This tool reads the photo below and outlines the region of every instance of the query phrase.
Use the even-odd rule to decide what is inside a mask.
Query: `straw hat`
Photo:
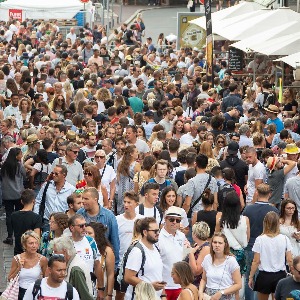
[[[269,157],[267,161],[267,168],[271,171],[273,171],[275,167],[279,160],[279,158],[275,156],[271,157]]]
[[[300,149],[297,147],[295,143],[291,143],[293,144],[287,144],[285,149],[283,151],[284,153],[289,154],[296,154],[300,153]]]
[[[267,109],[266,107],[265,110],[272,113],[277,114],[279,113],[279,109],[276,105],[270,104]]]

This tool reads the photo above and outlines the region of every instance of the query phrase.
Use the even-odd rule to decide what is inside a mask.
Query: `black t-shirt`
[[[16,211],[18,212],[13,212],[11,216],[11,223],[13,228],[15,239],[14,255],[19,254],[24,252],[21,243],[21,238],[22,234],[26,232],[28,230],[33,230],[37,228],[42,228],[42,220],[41,216],[31,211]]]
[[[286,103],[283,108],[283,111],[290,111],[294,110],[291,108],[294,106],[296,106],[296,108],[298,108],[298,104],[296,100],[294,100],[290,103]]]
[[[275,293],[275,299],[278,300],[295,299],[299,299],[300,293],[300,282],[296,282],[293,278],[294,277],[289,276],[289,277],[283,279],[278,282]]]
[[[57,153],[53,152],[47,152],[47,156],[48,162],[52,164],[55,159],[59,157]]]

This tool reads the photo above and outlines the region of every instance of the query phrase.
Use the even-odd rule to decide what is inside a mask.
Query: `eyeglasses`
[[[84,176],[85,175],[92,177],[94,175],[90,172],[84,172]]]
[[[56,100],[60,101],[64,101],[64,99],[63,98],[59,98]]]
[[[217,141],[217,143],[222,144],[226,143],[225,142],[220,140],[221,141]]]
[[[74,154],[78,154],[80,152],[78,151],[72,150],[68,150],[70,151],[74,153]]]
[[[93,158],[97,159],[95,158],[100,159],[105,159],[107,157],[103,156],[96,156]]]
[[[290,210],[295,210],[295,207],[285,207],[285,209]]]
[[[77,226],[81,228],[82,229],[87,226],[86,222],[85,224],[77,224],[79,225],[73,224],[73,226]]]
[[[176,222],[178,225],[181,221],[181,219],[171,218],[167,218],[167,220],[168,220],[172,223]]]
[[[152,231],[156,234],[158,234],[160,231],[160,229],[156,229],[152,230],[146,230],[148,231]]]
[[[23,234],[25,235],[29,235],[29,236],[33,234],[31,233],[35,232],[31,230],[27,231]]]
[[[65,258],[66,257],[62,254],[52,254],[52,257],[55,259],[61,258]]]

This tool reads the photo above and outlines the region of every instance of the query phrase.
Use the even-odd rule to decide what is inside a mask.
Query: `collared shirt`
[[[271,147],[275,147],[273,146],[280,144],[278,143],[283,142],[280,138],[280,133],[276,133],[274,137],[272,142]],[[294,141],[297,142],[300,140],[300,135],[296,133],[289,129],[287,129],[287,130],[291,136]]]
[[[145,130],[146,138],[147,139],[149,139],[152,133],[153,127],[157,124],[154,122],[150,122],[146,124],[145,122],[143,125]]]
[[[166,289],[176,289],[180,288],[180,284],[175,284],[171,276],[171,272],[172,270],[173,264],[179,261],[182,261],[184,249],[185,234],[178,230],[177,229],[175,236],[167,232],[165,228],[162,228],[159,237],[158,245],[163,264],[163,279],[167,282]]]
[[[240,138],[239,145],[240,149],[242,146],[246,146],[253,147],[253,141],[250,137],[249,139],[246,135],[241,135]]]
[[[67,198],[69,196],[75,191],[75,187],[66,181],[64,185],[61,190],[57,192],[55,184],[53,180],[51,180],[46,193],[45,210],[43,217],[44,218],[48,220],[49,220],[50,216],[53,212],[64,212],[68,209]],[[39,214],[39,210],[43,195],[45,187],[47,183],[48,182],[45,182],[39,192],[36,198],[34,209],[35,213]]]
[[[9,116],[16,116],[19,111],[18,105],[17,107],[13,107],[11,104],[5,108],[4,111],[4,118],[7,118]]]
[[[85,219],[87,223],[94,222],[96,222],[101,223],[107,227],[106,236],[112,244],[115,256],[115,265],[116,269],[119,263],[119,256],[120,244],[118,231],[118,227],[117,223],[116,218],[113,213],[109,210],[103,207],[99,206],[99,211],[98,215],[91,217],[84,208],[79,209],[76,214],[81,214]]]
[[[72,164],[70,164],[67,162],[65,157],[63,157],[61,158],[62,162],[62,165],[66,166],[68,172],[65,180],[75,187],[77,182],[83,179],[83,170],[81,165],[79,162],[75,160]],[[58,159],[55,159],[52,165],[52,172],[54,168],[54,167],[59,164],[59,162],[60,158],[56,158]]]

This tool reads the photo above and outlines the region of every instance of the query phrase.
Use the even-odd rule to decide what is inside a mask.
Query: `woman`
[[[298,103],[295,99],[294,92],[292,88],[287,88],[284,90],[283,97],[283,101],[284,107],[283,105],[282,111],[286,112],[292,115],[293,116],[297,113]]]
[[[91,222],[86,228],[86,234],[94,238],[97,244],[98,249],[101,255],[100,262],[100,266],[104,274],[104,282],[100,283],[98,281],[97,285],[100,287],[105,287],[105,295],[107,296],[113,294],[114,284],[114,274],[115,258],[113,250],[111,245],[107,238],[106,239],[105,233],[107,229],[102,223]]]
[[[184,126],[183,126],[184,124],[182,120],[179,119],[175,121],[173,125],[172,134],[172,138],[179,140],[180,140],[180,139],[184,133]]]
[[[15,116],[16,118],[16,123],[18,128],[21,129],[25,123],[27,123],[30,121],[32,104],[30,100],[28,98],[24,98],[22,99],[21,99],[18,106],[19,110]]]
[[[15,79],[9,78],[6,81],[6,95],[5,93],[6,99],[10,99],[12,94],[18,94],[18,89],[16,84],[14,80]],[[6,107],[7,106],[11,103],[4,102],[6,103]]]
[[[20,148],[11,148],[6,159],[3,164],[1,169],[2,191],[2,195],[3,203],[5,207],[6,217],[6,223],[8,236],[3,242],[3,243],[11,245],[13,244],[13,231],[11,221],[11,215],[14,211],[18,211],[22,209],[21,199],[21,193],[24,189],[23,182],[26,176],[26,171],[24,167],[21,162],[22,158],[22,152]]]
[[[52,253],[52,249],[51,249],[49,244],[52,239],[62,236],[63,233],[66,228],[68,228],[68,215],[64,213],[61,212],[51,213],[49,220],[50,230],[43,233],[42,236],[39,251],[42,255],[48,258],[50,257]]]
[[[239,266],[234,256],[230,255],[230,250],[228,242],[226,236],[222,233],[215,233],[213,237],[210,249],[210,253],[204,259],[202,265],[203,269],[203,273],[202,278],[199,289],[199,300],[204,300],[204,293],[210,295],[208,296],[213,296],[213,299],[230,300],[235,300],[235,293],[241,289],[242,285],[241,275],[240,273]]]
[[[214,157],[217,158],[219,157],[220,150],[223,148],[227,146],[226,138],[225,135],[221,134],[220,134],[216,137],[216,141],[215,148],[213,150]]]
[[[199,299],[197,287],[193,284],[194,277],[191,268],[188,263],[184,262],[178,262],[173,265],[173,269],[172,270],[171,275],[175,284],[180,284],[181,288],[181,291],[179,295],[178,300],[197,300]]]
[[[198,211],[197,213],[193,214],[192,221],[193,225],[198,222],[204,222],[208,224],[210,231],[209,239],[210,241],[212,237],[216,230],[217,220],[220,220],[222,214],[221,212],[217,212],[213,207],[214,203],[214,196],[211,192],[210,189],[206,189],[203,194],[202,196],[202,200],[203,210]]]
[[[164,33],[160,33],[158,37],[157,44],[157,50],[159,53],[163,53],[164,49],[165,43]]]
[[[246,259],[244,249],[248,244],[250,237],[250,225],[248,217],[241,215],[241,209],[240,200],[238,196],[235,191],[231,191],[233,192],[228,192],[224,200],[221,219],[217,221],[217,225],[216,232],[222,231],[225,235],[228,241],[230,247],[230,251],[234,254],[240,267],[240,273],[243,275],[246,271]]]
[[[104,208],[108,208],[109,205],[108,200],[108,194],[106,189],[104,185],[101,184],[101,178],[99,170],[96,166],[92,165],[89,165],[84,168],[84,179],[87,183],[86,187],[94,187],[98,190],[99,194],[99,198],[98,201],[100,205],[106,207]]]
[[[59,94],[60,95],[55,96],[53,100],[53,102],[52,111],[56,114],[56,118],[60,121],[64,121],[64,117],[63,113],[66,109],[66,104],[64,96]]]
[[[300,225],[298,215],[298,211],[296,203],[292,200],[290,199],[286,199],[281,202],[280,221],[279,219],[280,225],[280,233],[286,236],[289,240],[292,246],[292,253],[293,257],[300,255],[300,245],[297,240],[300,240],[300,235],[299,233],[300,229]]]
[[[15,256],[12,260],[11,268],[8,276],[8,280],[13,279],[19,272],[19,291],[18,300],[22,300],[25,294],[28,287],[41,277],[41,273],[44,278],[46,272],[47,266],[47,258],[37,253],[39,246],[40,237],[33,231],[26,231],[21,238],[21,242],[24,252],[19,255]]]
[[[169,207],[174,206],[180,207],[177,203],[177,196],[176,189],[172,186],[168,186],[163,189],[160,197],[160,201],[159,206],[161,209],[163,213],[165,213]],[[187,234],[189,230],[188,225],[189,227],[189,222],[187,216],[187,215],[184,209],[180,208],[181,210],[181,214],[182,218],[180,226],[180,230],[186,234]]]
[[[155,163],[155,159],[153,156],[149,155],[144,158],[142,164],[142,170],[134,175],[133,182],[134,180],[134,190],[138,195],[140,191],[145,182],[149,180],[150,178],[150,171],[152,167]]]
[[[157,300],[159,299],[153,286],[151,283],[148,283],[144,281],[142,281],[138,283],[135,288],[135,299],[138,300]]]
[[[48,100],[48,96],[45,90],[45,86],[43,82],[42,81],[38,81],[36,84],[36,93],[43,95],[43,101],[49,102]]]
[[[123,195],[125,191],[132,190],[134,189],[134,183],[133,179],[135,174],[141,170],[140,164],[136,162],[139,153],[135,145],[128,145],[124,150],[123,158],[119,164],[117,170],[117,185],[118,183],[117,192],[117,214],[120,214],[124,212],[123,199]]]
[[[245,97],[243,100],[243,104],[242,106],[244,111],[249,111],[249,109],[254,107],[255,94],[255,90],[251,89],[252,88],[247,88],[246,92]]]
[[[210,253],[210,245],[208,239],[210,235],[210,229],[207,223],[203,222],[198,222],[193,225],[192,230],[192,237],[194,242],[194,246],[190,252],[184,260],[190,265],[193,275],[193,279],[192,283],[198,288],[200,284],[202,278],[203,270],[202,264],[204,257]]]
[[[200,149],[199,153],[206,155],[208,158],[208,164],[206,168],[206,172],[210,172],[212,168],[219,165],[218,161],[215,158],[213,152],[213,151],[212,147],[210,143],[211,142],[205,141],[200,145]]]
[[[270,294],[275,292],[276,286],[279,280],[286,277],[286,262],[291,268],[292,264],[292,256],[291,252],[292,248],[290,241],[285,235],[280,234],[279,224],[279,216],[274,212],[268,212],[265,217],[263,223],[263,233],[259,236],[256,239],[252,249],[254,256],[249,277],[249,287],[258,293],[258,298],[261,300],[267,300]],[[258,268],[259,271],[254,284],[253,278]]]
[[[269,124],[267,127],[268,136],[265,137],[265,147],[267,148],[271,148],[272,142],[275,136],[277,131],[276,130],[276,125],[272,123],[273,124]]]
[[[212,148],[214,147],[214,136],[211,132],[207,132],[204,136],[204,141],[205,141],[209,142]]]
[[[57,115],[50,109],[48,103],[47,103],[43,101],[43,102],[38,103],[38,110],[39,108],[42,112],[43,116],[46,116],[50,118],[50,120],[55,120],[57,119]]]

